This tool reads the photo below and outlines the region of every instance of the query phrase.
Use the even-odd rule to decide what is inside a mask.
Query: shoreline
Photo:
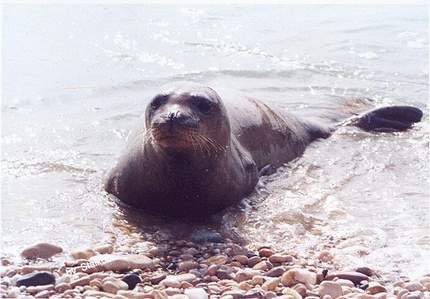
[[[179,240],[156,244],[142,241],[141,250],[121,248],[117,250],[109,243],[88,249],[71,252],[63,252],[62,248],[48,243],[41,243],[24,249],[22,253],[22,264],[11,264],[7,258],[2,258],[1,283],[1,298],[109,298],[196,299],[213,298],[234,299],[238,298],[333,299],[339,298],[386,299],[430,299],[430,273],[417,280],[401,279],[391,282],[368,267],[361,267],[353,269],[338,269],[333,262],[333,257],[328,250],[303,258],[292,252],[277,252],[270,248],[262,246],[257,250],[250,250],[227,240],[223,243],[196,243],[184,240]],[[66,259],[62,262],[51,258],[61,257]]]

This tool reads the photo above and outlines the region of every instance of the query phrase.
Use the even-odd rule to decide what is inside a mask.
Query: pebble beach
[[[395,281],[388,281],[376,271],[368,267],[363,267],[352,269],[337,269],[329,244],[325,245],[326,250],[311,253],[308,257],[302,257],[293,252],[277,252],[268,247],[262,247],[253,250],[236,244],[228,240],[218,243],[209,242],[197,243],[185,240],[178,240],[158,244],[145,242],[116,250],[114,245],[108,243],[92,248],[65,253],[61,247],[47,243],[39,243],[24,249],[21,254],[22,262],[15,264],[3,256],[1,271],[1,298],[63,298],[168,299],[201,299],[210,298],[237,299],[241,298],[330,299],[342,298],[379,299],[430,299],[430,273],[417,280],[402,279]]]

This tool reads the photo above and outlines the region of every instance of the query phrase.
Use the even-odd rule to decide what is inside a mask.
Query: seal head
[[[202,154],[209,155],[214,155],[228,146],[230,139],[230,125],[225,108],[218,94],[213,90],[207,87],[199,87],[165,88],[152,99],[145,112],[145,125],[149,130],[152,144],[168,154],[187,154],[197,155]]]

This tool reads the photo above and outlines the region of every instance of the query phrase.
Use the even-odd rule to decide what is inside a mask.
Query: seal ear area
[[[380,108],[370,111],[359,117],[355,124],[357,126],[362,129],[366,131],[392,132],[399,131],[403,131],[411,128],[413,124],[421,121],[423,114],[423,112],[418,108],[410,106],[390,106]]]

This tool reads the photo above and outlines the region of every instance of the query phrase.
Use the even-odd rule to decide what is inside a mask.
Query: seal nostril
[[[171,121],[175,118],[175,113],[174,112],[170,112],[168,115],[168,120]]]

